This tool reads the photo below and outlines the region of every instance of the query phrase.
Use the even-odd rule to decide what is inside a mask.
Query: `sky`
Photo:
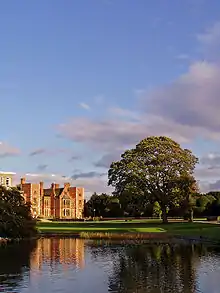
[[[215,190],[220,189],[220,55],[220,1],[200,0],[82,0],[78,1],[68,0],[63,1],[59,0],[17,1],[0,1],[0,94],[1,111],[0,120],[0,170],[16,173],[15,181],[24,176],[31,182],[43,180],[48,184],[55,182],[62,184],[67,181],[74,186],[84,186],[88,197],[93,192],[112,192],[111,188],[107,186],[107,172],[111,162],[120,158],[120,154],[126,149],[134,147],[140,140],[150,135],[165,135],[171,137],[183,146],[191,149],[201,160],[195,174],[202,191]]]

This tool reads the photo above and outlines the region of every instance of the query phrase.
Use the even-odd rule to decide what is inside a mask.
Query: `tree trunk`
[[[166,206],[161,206],[162,215],[162,219],[163,223],[168,223],[167,215]]]
[[[192,222],[193,222],[193,210],[192,207],[189,211],[189,220],[187,221]]]

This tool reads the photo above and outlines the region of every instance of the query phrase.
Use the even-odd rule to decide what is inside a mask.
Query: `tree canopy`
[[[135,148],[125,151],[121,156],[121,160],[112,163],[108,172],[108,185],[115,187],[115,194],[121,194],[127,188],[132,187],[136,192],[136,194],[143,192],[148,196],[149,200],[158,202],[161,208],[163,221],[167,222],[167,209],[171,204],[177,204],[184,200],[189,195],[189,188],[193,181],[193,173],[198,160],[190,150],[181,148],[179,144],[170,138],[163,136],[150,136],[138,143]],[[186,190],[188,187],[188,191],[183,192],[183,184]]]
[[[6,188],[0,185],[0,237],[15,238],[28,238],[32,236],[36,233],[35,225],[35,221],[32,219],[30,211],[30,206],[24,202],[24,199],[22,195],[20,190],[15,187],[11,188]]]

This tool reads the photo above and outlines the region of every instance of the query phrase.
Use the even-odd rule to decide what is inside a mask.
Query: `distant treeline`
[[[135,194],[124,192],[119,196],[109,195],[104,193],[100,194],[94,193],[91,197],[85,204],[84,216],[87,217],[161,217],[161,210],[160,206],[158,202],[150,202],[148,199],[149,197],[143,194]],[[220,191],[213,191],[206,194],[195,193],[191,197],[191,205],[193,208],[194,217],[220,216]],[[184,202],[179,204],[171,203],[167,211],[167,217],[187,217],[188,212],[188,208]]]

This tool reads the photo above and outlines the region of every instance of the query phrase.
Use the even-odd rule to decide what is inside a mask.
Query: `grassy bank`
[[[209,223],[198,223],[176,222],[172,222],[167,224],[163,224],[158,220],[134,220],[129,222],[121,221],[93,222],[39,222],[38,225],[39,232],[42,234],[64,234],[77,235],[88,239],[90,234],[99,238],[109,238],[130,237],[139,238],[164,237],[165,235],[176,236],[182,236],[196,238],[206,238],[212,240],[216,240],[220,241],[220,225],[213,224]]]

